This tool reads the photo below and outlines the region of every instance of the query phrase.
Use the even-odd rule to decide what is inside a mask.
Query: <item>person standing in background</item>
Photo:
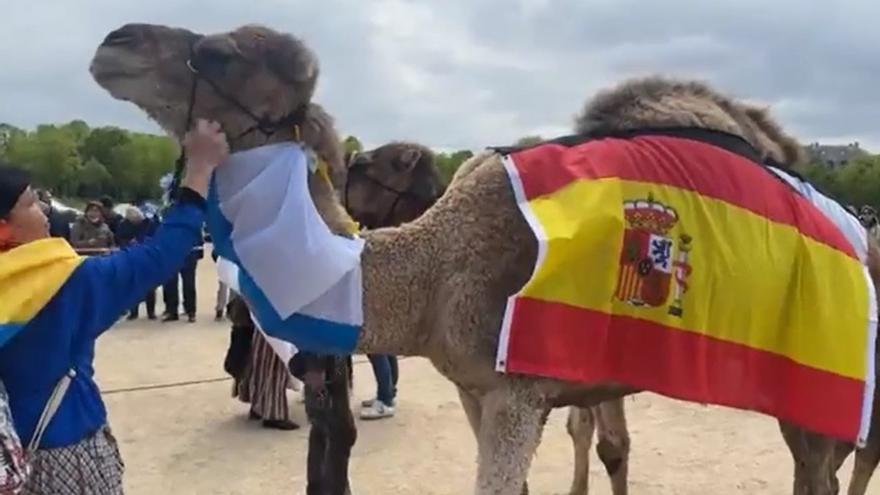
[[[115,236],[123,217],[114,211],[114,201],[108,196],[104,196],[99,200],[104,213],[104,218],[110,230]]]
[[[229,288],[218,276],[218,286],[215,305],[215,321],[219,322],[224,319],[224,314],[229,297]],[[213,262],[217,264],[218,256],[213,249],[211,255]]]
[[[89,202],[85,209],[84,215],[75,221],[71,233],[70,243],[74,249],[108,249],[114,246],[115,242],[114,235],[106,223],[102,206],[100,202]]]
[[[179,314],[180,298],[178,290],[182,284],[183,298],[183,308],[189,322],[193,324],[196,320],[197,301],[196,282],[196,274],[198,261],[203,258],[204,246],[204,240],[202,236],[198,243],[190,253],[181,271],[163,285],[163,299],[165,306],[165,311],[162,321],[166,322],[179,321]]]
[[[122,248],[129,247],[143,242],[154,234],[157,228],[157,224],[146,218],[142,212],[136,207],[127,208],[125,217],[119,225],[117,233],[117,238],[118,246]],[[156,300],[155,295],[155,289],[152,289],[146,294],[144,302],[146,307],[147,318],[150,320],[156,320],[155,309]],[[128,319],[133,320],[139,318],[139,310],[140,302],[132,307],[129,313]]]

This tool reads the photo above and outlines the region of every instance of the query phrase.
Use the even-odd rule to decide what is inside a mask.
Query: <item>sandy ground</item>
[[[307,429],[285,432],[264,429],[246,419],[247,407],[230,397],[230,384],[221,368],[228,339],[229,325],[212,322],[216,281],[213,265],[208,257],[199,268],[199,322],[167,324],[142,320],[121,323],[100,340],[97,361],[98,379],[110,411],[110,421],[119,440],[126,465],[126,484],[128,495],[183,494],[304,494]],[[727,409],[696,406],[646,394],[627,399],[633,447],[630,475],[631,494],[790,494],[792,463],[773,419]],[[351,475],[355,494],[470,494],[475,471],[475,444],[452,386],[425,360],[411,357],[402,361],[398,413],[394,418],[376,422],[358,422],[359,438],[353,453]],[[552,414],[529,476],[533,494],[566,494],[571,478],[572,449],[564,428],[565,410]],[[373,395],[375,385],[368,361],[358,356],[355,372],[356,403]],[[610,494],[608,482],[594,453],[591,468],[592,494]],[[295,392],[290,394],[293,419],[305,425],[305,414]],[[849,478],[851,458],[840,473],[845,483]],[[880,481],[868,493],[880,495]]]

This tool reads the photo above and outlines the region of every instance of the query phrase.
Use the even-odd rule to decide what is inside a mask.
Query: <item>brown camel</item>
[[[439,198],[445,188],[434,163],[434,153],[426,146],[409,142],[393,142],[368,151],[353,153],[346,157],[348,172],[342,198],[348,212],[363,226],[369,228],[396,226],[416,219]],[[569,495],[587,495],[589,491],[589,457],[594,431],[598,437],[596,451],[610,478],[613,495],[626,495],[630,439],[627,428],[622,397],[588,408],[570,407],[567,422],[567,429],[574,445],[574,474]]]
[[[357,352],[424,356],[456,386],[478,443],[477,494],[518,494],[522,488],[547,415],[552,407],[574,406],[589,407],[639,391],[614,383],[585,384],[495,372],[494,364],[505,303],[530,277],[536,259],[538,243],[519,210],[499,153],[487,150],[465,163],[437,204],[412,223],[365,233],[366,246],[362,256],[365,319]],[[330,118],[310,101],[318,75],[317,59],[300,40],[261,27],[249,26],[227,33],[204,36],[186,30],[150,25],[128,25],[109,34],[98,49],[91,67],[95,80],[115,98],[133,102],[176,137],[182,136],[192,118],[209,118],[221,122],[235,151],[295,138],[319,152],[332,136],[334,148],[339,139],[326,124]],[[740,136],[763,158],[790,165],[800,160],[800,147],[763,112],[721,94],[704,83],[654,78],[631,80],[593,97],[576,120],[576,133],[652,127],[696,127]],[[835,441],[783,424],[783,435],[795,457],[795,493],[822,495],[835,493]],[[315,174],[310,181],[310,192],[325,221],[335,232],[344,232],[349,219],[331,187]],[[872,243],[869,256],[872,278],[880,281],[880,250]]]

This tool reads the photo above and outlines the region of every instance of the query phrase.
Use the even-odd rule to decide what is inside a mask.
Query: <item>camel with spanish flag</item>
[[[566,406],[588,407],[643,390],[682,400],[754,411],[777,419],[794,460],[794,493],[818,495],[837,493],[836,468],[856,446],[857,465],[851,493],[859,493],[877,462],[878,432],[871,428],[874,400],[877,309],[875,282],[880,279],[880,251],[854,216],[791,171],[802,158],[801,148],[764,110],[727,96],[702,82],[654,77],[628,80],[592,96],[575,120],[573,134],[527,148],[490,148],[461,166],[443,196],[422,217],[401,226],[351,234],[351,222],[327,176],[342,165],[322,157],[338,155],[338,139],[328,115],[311,101],[319,73],[316,55],[299,39],[257,25],[211,35],[157,25],[129,24],[109,34],[98,49],[90,69],[97,82],[115,98],[134,103],[172,134],[181,137],[195,117],[221,122],[233,153],[214,173],[207,225],[228,268],[225,274],[246,301],[260,330],[306,351],[327,354],[372,353],[423,356],[456,385],[479,448],[475,495],[521,494],[549,410]]]

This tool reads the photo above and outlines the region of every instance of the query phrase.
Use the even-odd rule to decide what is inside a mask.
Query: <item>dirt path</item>
[[[199,264],[199,322],[167,324],[142,320],[122,323],[99,341],[97,365],[99,382],[106,395],[111,424],[120,441],[125,463],[128,495],[183,494],[303,494],[307,430],[283,432],[265,430],[246,419],[247,407],[230,398],[231,382],[223,380],[222,361],[228,340],[228,325],[212,322],[216,283],[210,258]],[[633,443],[631,493],[661,495],[789,494],[792,465],[774,420],[726,409],[690,405],[645,394],[627,399]],[[453,388],[423,359],[402,360],[398,416],[389,420],[359,423],[359,436],[351,463],[355,495],[422,494],[470,494],[474,473],[475,445]],[[529,477],[534,494],[566,494],[571,478],[572,450],[564,429],[565,411],[556,411],[551,417]],[[369,364],[360,357],[355,367],[356,401],[371,396],[375,388]],[[595,454],[591,472],[592,494],[601,495],[611,493]],[[129,388],[212,379],[219,381],[165,388],[125,391]],[[295,393],[290,394],[293,419],[305,425],[305,415]],[[844,481],[849,480],[850,459],[841,473]],[[880,481],[868,493],[880,495]]]

